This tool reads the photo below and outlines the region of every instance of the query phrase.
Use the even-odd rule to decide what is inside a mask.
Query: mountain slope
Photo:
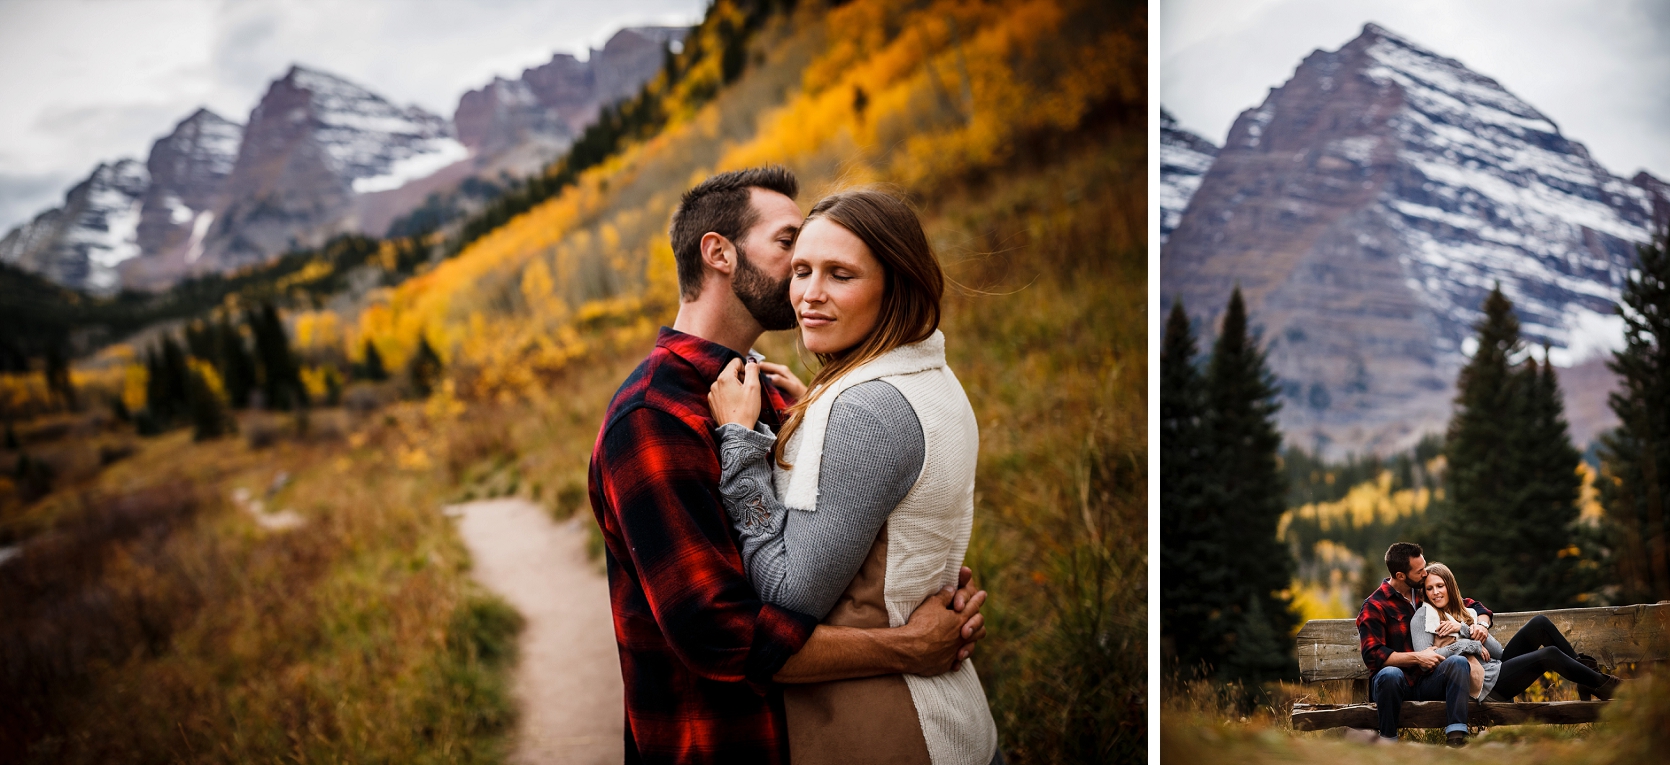
[[[1218,153],[1218,147],[1199,135],[1178,127],[1175,118],[1162,107],[1160,136],[1161,170],[1160,197],[1161,225],[1161,242],[1165,242],[1181,220],[1182,215]]]
[[[1489,79],[1371,23],[1337,52],[1315,51],[1260,106],[1242,113],[1163,250],[1163,300],[1182,298],[1192,314],[1210,326],[1238,282],[1263,333],[1286,399],[1280,421],[1289,438],[1305,446],[1321,445],[1336,452],[1409,448],[1423,432],[1440,431],[1448,417],[1451,390],[1484,296],[1497,282],[1515,303],[1529,340],[1550,345],[1555,362],[1571,365],[1615,344],[1620,327],[1610,308],[1652,218],[1654,191],[1611,174],[1542,114]]]
[[[227,183],[227,196],[204,243],[202,257],[189,265],[195,270],[217,271],[261,260],[290,249],[317,246],[333,234],[356,230],[351,203],[356,194],[392,189],[467,157],[468,150],[453,137],[449,121],[415,107],[401,108],[359,86],[329,74],[297,66],[275,81],[252,113],[238,157]]]
[[[143,198],[150,180],[146,166],[130,158],[110,163],[101,163],[88,178],[70,189],[62,206],[43,213],[28,223],[13,229],[0,242],[0,261],[38,274],[56,283],[95,293],[112,293],[119,285],[118,265],[140,254],[138,236]]]
[[[181,122],[167,135],[154,143],[146,164],[151,179],[144,196],[137,238],[141,256],[126,261],[120,270],[123,287],[142,288],[166,285],[184,273],[186,266],[201,255],[203,242],[223,197],[243,139],[243,127],[206,109],[200,109]]]

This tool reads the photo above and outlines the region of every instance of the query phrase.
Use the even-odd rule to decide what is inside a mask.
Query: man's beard
[[[791,277],[787,276],[779,281],[774,281],[761,270],[751,264],[742,247],[737,245],[738,260],[737,269],[732,282],[733,293],[761,326],[767,331],[793,329],[797,324],[797,316],[788,294]]]

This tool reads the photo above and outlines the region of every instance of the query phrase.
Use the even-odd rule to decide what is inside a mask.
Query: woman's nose
[[[818,303],[823,302],[826,298],[824,287],[823,279],[820,275],[814,274],[809,279],[802,293],[802,301],[810,303]]]

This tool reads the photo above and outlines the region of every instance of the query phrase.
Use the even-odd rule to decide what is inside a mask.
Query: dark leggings
[[[1552,671],[1580,685],[1592,687],[1600,685],[1605,676],[1577,662],[1574,648],[1546,616],[1538,615],[1525,624],[1505,646],[1498,678],[1491,695],[1510,700],[1523,692],[1546,672]]]

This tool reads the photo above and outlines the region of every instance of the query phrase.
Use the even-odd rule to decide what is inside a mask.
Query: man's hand
[[[785,365],[763,361],[758,363],[760,371],[769,376],[768,383],[797,401],[804,399],[808,390],[807,386]]]
[[[947,587],[923,602],[912,614],[908,622],[899,628],[908,640],[903,671],[923,676],[933,676],[951,670],[956,663],[972,654],[973,644],[984,637],[983,616],[978,613],[988,595],[983,591],[973,591],[964,574],[959,574],[959,582],[963,587],[957,590]],[[960,603],[962,607],[959,611],[953,607]]]
[[[1455,634],[1461,630],[1462,625],[1456,621],[1445,620],[1440,623],[1434,634],[1439,637],[1443,637]]]
[[[1470,627],[1470,633],[1473,639],[1483,642],[1487,637],[1489,633],[1487,628],[1480,624],[1476,623]]]
[[[1435,651],[1431,649],[1415,652],[1412,655],[1416,662],[1425,670],[1431,670],[1443,661],[1443,657]]]

